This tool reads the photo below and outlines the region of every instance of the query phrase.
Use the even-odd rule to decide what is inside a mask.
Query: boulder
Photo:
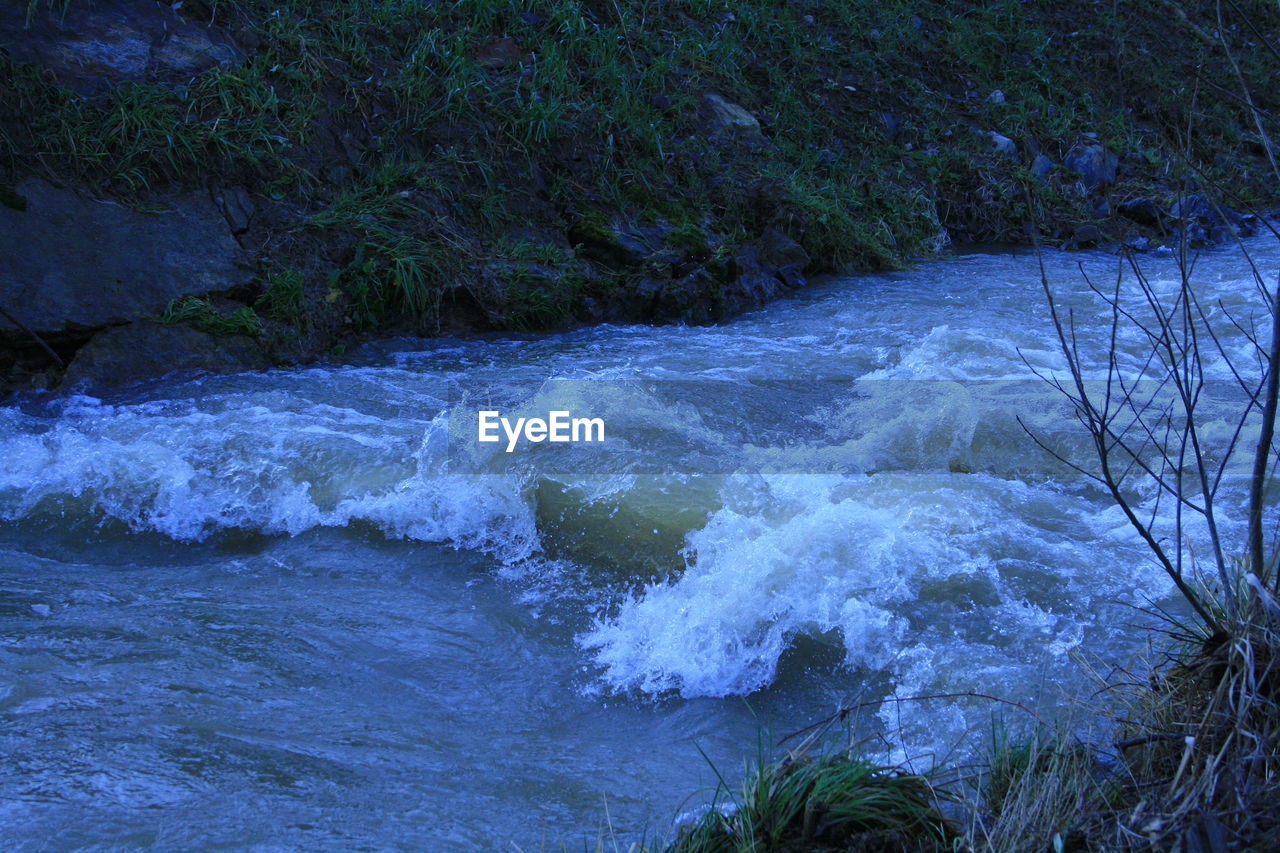
[[[1178,199],[1167,213],[1174,220],[1198,223],[1211,229],[1228,228],[1234,232],[1246,236],[1252,232],[1251,222],[1252,218],[1243,215],[1224,206],[1216,204],[1203,194],[1193,194]]]
[[[251,282],[254,274],[239,264],[241,251],[221,210],[205,193],[188,194],[164,200],[158,213],[143,213],[115,203],[84,198],[37,179],[28,179],[16,188],[25,203],[24,211],[0,205],[0,305],[33,331],[48,332],[101,327],[158,315],[176,297],[227,290]]]
[[[1116,182],[1119,157],[1098,144],[1077,144],[1070,149],[1063,159],[1064,167],[1080,175],[1080,182],[1088,192]]]
[[[86,96],[112,84],[154,75],[184,78],[217,65],[233,64],[241,60],[241,54],[222,31],[185,20],[175,10],[180,4],[157,3],[152,0],[97,0],[91,3],[77,2],[68,3],[40,2],[28,19],[28,3],[20,2],[0,3],[0,47],[19,61],[37,63],[48,69],[59,83]]]
[[[227,373],[263,369],[270,366],[269,360],[255,340],[242,336],[217,337],[187,326],[142,322],[100,331],[78,351],[64,376],[63,387],[109,388],[158,377],[176,371],[197,370],[218,373]]]
[[[754,143],[764,143],[765,139],[759,121],[748,110],[714,92],[708,92],[703,95],[701,114],[704,124],[704,135],[710,137],[719,137]]]
[[[1116,206],[1119,214],[1139,224],[1157,228],[1163,228],[1165,214],[1154,201],[1146,197],[1138,197],[1122,202]]]

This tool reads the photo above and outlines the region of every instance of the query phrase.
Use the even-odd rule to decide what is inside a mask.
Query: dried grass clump
[[[1125,788],[1125,804],[1114,814],[1117,846],[1213,851],[1233,849],[1280,850],[1280,605],[1253,574],[1237,595],[1234,615],[1217,614],[1222,630],[1189,642],[1153,673],[1149,684],[1130,691],[1122,740],[1116,743],[1131,781]]]

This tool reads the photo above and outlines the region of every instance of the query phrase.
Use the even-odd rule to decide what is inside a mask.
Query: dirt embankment
[[[1249,230],[1249,214],[1276,201],[1255,119],[1268,122],[1280,106],[1280,56],[1268,41],[1280,28],[1276,4],[1241,0],[1224,19],[1170,5],[1038,0],[964,5],[937,0],[786,4],[679,2],[452,3],[195,0],[173,7],[148,0],[34,0],[0,11],[0,187],[0,384],[9,389],[83,381],[124,381],[180,368],[223,370],[315,360],[379,335],[551,329],[598,321],[713,323],[803,285],[816,272],[897,267],[951,242],[1044,240],[1072,246],[1204,245]]]

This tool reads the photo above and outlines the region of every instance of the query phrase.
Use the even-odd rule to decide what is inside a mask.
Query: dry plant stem
[[[1148,546],[1162,568],[1205,625],[1216,634],[1221,627],[1185,579],[1179,565],[1175,565],[1149,527],[1138,516],[1120,487],[1124,475],[1118,478],[1112,468],[1112,450],[1118,446],[1130,451],[1121,434],[1117,435],[1110,424],[1115,419],[1110,397],[1112,382],[1108,380],[1106,407],[1100,411],[1087,390],[1081,369],[1081,359],[1074,337],[1074,325],[1069,315],[1066,321],[1061,317],[1049,283],[1042,256],[1037,252],[1041,284],[1047,300],[1056,334],[1068,365],[1074,387],[1074,394],[1055,380],[1049,380],[1066,394],[1076,408],[1077,415],[1090,434],[1099,466],[1099,474],[1087,474],[1106,489],[1133,528]],[[1113,314],[1112,344],[1109,348],[1109,373],[1115,370],[1115,325],[1119,318]],[[1131,394],[1125,394],[1121,405],[1137,406]],[[1179,490],[1174,490],[1176,500],[1187,501]],[[1046,447],[1037,437],[1033,437],[1041,447]],[[1130,452],[1131,458],[1137,460],[1137,453]],[[1183,393],[1184,403],[1191,399]],[[1113,311],[1120,312],[1119,306],[1113,306]],[[1205,508],[1194,507],[1201,512]],[[1165,488],[1164,481],[1157,477]]]
[[[826,725],[844,719],[857,710],[893,703],[900,703],[933,700],[967,698],[977,698],[1006,705],[1022,711],[1032,717],[1043,726],[1049,727],[1047,722],[1028,706],[1018,702],[978,692],[967,691],[953,693],[921,695],[904,697],[887,697],[883,699],[866,701],[842,707],[832,714],[810,725],[786,735],[777,742],[779,746],[788,741]]]
[[[1266,566],[1263,536],[1263,521],[1262,517],[1265,483],[1271,456],[1271,446],[1277,409],[1277,398],[1280,393],[1280,281],[1278,281],[1272,299],[1271,309],[1272,319],[1272,331],[1267,368],[1266,387],[1263,404],[1261,432],[1255,454],[1253,471],[1250,484],[1248,537],[1251,569],[1260,578],[1265,578]],[[1271,580],[1280,591],[1280,572]]]

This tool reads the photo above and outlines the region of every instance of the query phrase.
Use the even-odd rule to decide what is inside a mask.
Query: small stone
[[[708,92],[703,95],[702,115],[710,126],[711,135],[719,134],[751,142],[765,142],[758,119],[746,109],[714,92]]]
[[[1004,104],[1006,101],[1005,95],[1001,90],[997,89],[990,94],[987,99],[988,102],[997,105]]]
[[[1036,155],[1031,164],[1030,169],[1031,173],[1037,178],[1042,181],[1047,180],[1052,171],[1054,164],[1051,158],[1042,153]]]
[[[989,131],[987,134],[993,145],[996,152],[1002,155],[1009,156],[1016,156],[1017,152],[1016,143],[1011,139],[995,131]]]

